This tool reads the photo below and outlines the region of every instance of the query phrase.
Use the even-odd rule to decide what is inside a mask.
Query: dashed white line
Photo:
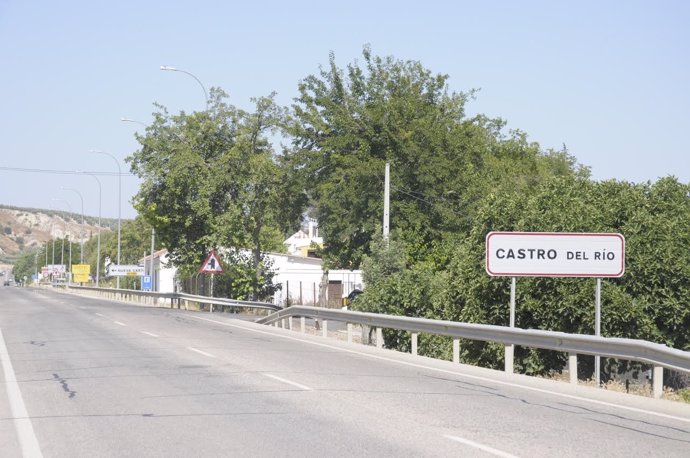
[[[126,324],[118,321],[114,321],[114,323],[119,325],[122,326],[127,326]]]
[[[159,335],[145,331],[139,331],[143,334],[153,337],[159,337]]]
[[[35,457],[39,458],[43,456],[34,431],[30,418],[26,409],[12,365],[2,332],[0,329],[0,358],[3,368],[6,388],[14,423],[23,457]]]
[[[448,435],[444,435],[445,438],[467,445],[484,451],[493,455],[505,458],[517,458],[517,456],[476,442],[456,436]]]
[[[302,390],[309,391],[313,391],[313,389],[304,385],[273,375],[264,373],[263,375],[265,376],[284,383],[298,388]]]
[[[105,316],[99,313],[96,313],[94,314],[100,317],[104,317]]]
[[[214,355],[203,351],[192,347],[185,347],[189,350],[203,355],[212,358],[216,358],[216,356]]]
[[[421,368],[436,372],[450,374],[462,377],[481,381],[550,395],[565,398],[629,411],[682,422],[690,423],[690,418],[681,417],[677,416],[610,402],[602,401],[530,386],[494,379],[487,377],[468,374],[453,370],[442,369],[421,364],[398,360],[383,356],[375,355],[350,349],[313,341],[269,331],[265,331],[261,330],[202,317],[190,316],[191,318],[216,323],[224,326],[247,330],[247,331],[302,342],[312,345],[358,355],[373,359],[381,360],[410,367]]]

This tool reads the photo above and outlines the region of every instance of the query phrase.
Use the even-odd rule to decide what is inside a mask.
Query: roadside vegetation
[[[171,114],[160,105],[150,126],[137,138],[141,147],[128,158],[132,172],[143,180],[133,203],[141,216],[132,223],[127,258],[130,263],[149,251],[149,228],[156,228],[158,245],[166,247],[181,270],[191,276],[211,248],[230,248],[224,256],[230,272],[218,281],[217,294],[259,299],[270,295],[270,268],[261,253],[281,250],[281,240],[298,229],[304,213],[317,218],[325,244],[322,254],[328,268],[364,269],[366,288],[353,304],[355,309],[411,316],[500,325],[508,325],[509,278],[489,277],[484,270],[484,238],[489,231],[621,232],[626,238],[626,274],[620,279],[605,280],[602,293],[602,335],[647,340],[690,351],[690,186],[671,176],[652,182],[596,181],[566,148],[546,150],[520,130],[509,129],[506,120],[466,113],[478,91],[452,92],[447,75],[434,73],[419,62],[376,56],[365,46],[360,60],[341,67],[332,54],[326,66],[299,81],[298,94],[291,107],[277,106],[272,95],[255,99],[252,110],[242,110],[228,103],[228,96],[219,87],[212,90],[207,111]],[[517,280],[517,327],[590,334],[594,333],[594,279],[525,278]],[[518,372],[544,375],[564,368],[566,356],[556,352],[517,348],[514,356]],[[503,345],[469,341],[461,343],[463,362],[497,368],[503,366]],[[384,167],[388,161],[391,172],[390,238],[386,242],[381,237]],[[421,335],[419,344],[420,354],[450,358],[450,340]],[[385,333],[386,346],[406,350],[408,337],[392,331]],[[607,361],[606,373],[641,371],[642,367]],[[107,234],[104,252],[113,256],[113,233]],[[579,364],[582,377],[592,373],[592,363]],[[92,240],[87,245],[90,262],[95,263]],[[287,143],[277,147],[273,140],[278,134]]]

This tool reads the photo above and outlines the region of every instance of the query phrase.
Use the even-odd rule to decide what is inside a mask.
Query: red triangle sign
[[[219,258],[215,250],[212,250],[207,256],[200,269],[199,268],[199,273],[223,273],[224,271],[219,260]]]

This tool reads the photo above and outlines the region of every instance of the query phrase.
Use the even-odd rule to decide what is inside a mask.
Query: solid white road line
[[[139,331],[142,333],[149,336],[154,337],[160,337],[156,334],[145,331]]]
[[[313,389],[304,385],[273,375],[264,373],[261,375],[263,375],[270,378],[284,383],[298,388],[302,390],[309,391],[313,391]]]
[[[457,376],[499,385],[511,387],[550,395],[619,409],[683,422],[690,423],[690,418],[686,418],[608,402],[596,400],[574,395],[523,385],[516,383],[503,381],[481,376],[466,374],[458,371],[442,369],[405,361],[401,361],[383,356],[375,355],[354,350],[308,340],[282,334],[254,329],[247,327],[201,317],[191,316],[193,318],[235,328],[242,329],[252,332],[296,341],[366,357],[390,362],[411,367],[419,368],[441,373],[451,374]]]
[[[192,351],[203,355],[212,358],[216,358],[216,356],[214,355],[203,351],[192,347],[186,347],[187,349]]]
[[[0,328],[0,358],[2,361],[6,388],[12,414],[15,427],[18,435],[18,439],[22,452],[23,457],[28,458],[38,458],[43,456],[26,409],[16,377],[11,362],[4,338]]]
[[[114,323],[119,325],[122,326],[127,326],[126,324],[118,321],[114,321]]]
[[[491,454],[501,457],[506,458],[517,458],[517,456],[509,453],[504,452],[482,444],[459,437],[450,435],[444,435],[445,438],[479,449]]]

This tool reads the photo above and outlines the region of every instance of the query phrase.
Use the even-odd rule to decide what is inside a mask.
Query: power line
[[[135,176],[130,173],[106,172],[84,171],[55,170],[53,169],[38,169],[28,168],[10,167],[0,166],[0,170],[20,172],[39,173],[55,174],[72,175],[82,175],[86,174],[102,176]]]

